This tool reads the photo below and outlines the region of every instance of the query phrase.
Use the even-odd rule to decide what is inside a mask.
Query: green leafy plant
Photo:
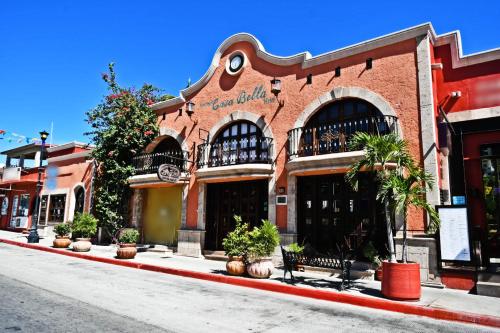
[[[304,246],[301,246],[297,243],[291,243],[287,248],[288,251],[291,252],[298,254],[302,254],[304,250]]]
[[[86,134],[90,136],[95,146],[92,152],[96,167],[96,171],[94,179],[94,203],[93,210],[100,224],[109,235],[113,235],[125,225],[129,199],[131,194],[128,182],[128,178],[134,175],[134,168],[131,163],[134,156],[141,151],[158,136],[159,128],[157,121],[157,116],[150,106],[155,103],[167,99],[172,96],[159,96],[160,90],[149,84],[145,84],[139,89],[121,87],[116,81],[114,66],[112,62],[109,66],[109,73],[103,73],[102,78],[108,84],[109,93],[100,104],[86,113],[87,121],[91,126],[92,130]]]
[[[59,236],[68,236],[71,232],[71,228],[70,224],[66,223],[59,223],[61,224],[57,224],[54,228],[54,232]]]
[[[361,132],[356,132],[350,140],[349,147],[351,151],[358,150],[364,150],[363,158],[351,165],[351,166],[345,177],[347,181],[356,192],[358,189],[358,173],[368,171],[375,172],[380,183],[384,183],[389,176],[390,171],[389,164],[395,164],[398,170],[412,163],[412,159],[407,147],[407,143],[396,134],[378,135],[373,135]],[[390,197],[384,197],[383,200],[380,196],[385,208],[386,230],[388,243],[388,249],[390,253],[390,262],[396,262],[396,258],[392,232],[392,226],[390,204]]]
[[[269,257],[273,253],[275,249],[279,244],[280,240],[279,233],[275,225],[274,225],[268,220],[262,220],[262,225],[259,227],[255,227],[249,234],[250,241],[249,252],[249,256],[255,258]]]
[[[234,214],[234,218],[236,223],[235,229],[227,234],[222,243],[226,256],[246,256],[250,244],[248,228],[248,224],[242,222],[242,217]]]
[[[119,241],[119,243],[137,243],[137,242],[139,238],[139,232],[135,229],[127,229],[123,231],[122,231],[118,239]]]
[[[76,213],[72,225],[73,235],[74,237],[83,238],[90,238],[96,234],[98,221],[95,217],[88,213]]]
[[[366,245],[363,249],[363,256],[367,259],[373,264],[377,267],[380,267],[382,263],[381,256],[380,256],[378,251],[375,247],[371,241],[366,244]]]
[[[420,168],[414,165],[410,165],[403,170],[397,170],[391,171],[386,181],[382,184],[377,197],[391,202],[391,208],[393,213],[402,215],[403,221],[403,233],[402,256],[402,262],[407,263],[407,214],[410,207],[423,209],[428,215],[430,220],[427,229],[428,232],[435,232],[439,224],[439,217],[436,211],[425,199],[426,189],[433,187],[434,183],[433,177]]]

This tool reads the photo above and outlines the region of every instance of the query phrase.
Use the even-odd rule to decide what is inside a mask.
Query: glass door
[[[493,144],[489,145],[481,146],[481,161],[483,185],[483,195],[486,219],[487,245],[487,257],[488,255],[490,265],[496,265],[500,264],[500,168],[500,144]]]

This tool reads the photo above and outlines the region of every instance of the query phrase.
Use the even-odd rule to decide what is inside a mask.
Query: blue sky
[[[465,54],[500,47],[500,5],[498,1],[414,1],[366,1],[207,1],[89,1],[4,1],[0,6],[0,129],[35,137],[39,131],[54,124],[53,143],[64,143],[72,140],[89,141],[83,134],[88,128],[84,120],[84,112],[99,103],[107,88],[99,75],[107,69],[108,62],[115,61],[119,83],[128,86],[138,86],[147,81],[175,95],[185,86],[188,78],[197,81],[206,71],[216,49],[225,38],[237,32],[253,33],[270,53],[286,56],[307,50],[315,55],[426,22],[431,21],[438,34],[461,29]],[[17,145],[0,140],[0,152]]]

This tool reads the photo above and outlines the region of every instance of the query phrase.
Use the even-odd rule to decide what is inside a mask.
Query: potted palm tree
[[[406,165],[410,164],[411,158],[407,148],[407,143],[395,134],[380,135],[373,135],[361,132],[356,132],[350,140],[349,146],[350,150],[364,150],[364,157],[351,166],[345,177],[347,182],[357,191],[358,187],[358,174],[365,171],[372,172],[376,172],[378,180],[382,183],[388,178],[391,169],[400,168]],[[393,239],[391,216],[389,197],[384,197],[383,202],[385,211],[386,229],[388,244],[388,248],[391,262],[396,262],[396,257]]]
[[[71,241],[69,235],[71,232],[71,226],[67,223],[60,223],[54,227],[54,231],[56,234],[55,238],[53,241],[53,247],[56,248],[68,248],[71,243]]]
[[[250,276],[257,278],[267,278],[271,276],[274,269],[271,256],[275,249],[279,244],[280,240],[279,233],[275,225],[273,225],[269,220],[263,220],[260,227],[256,227],[249,233],[250,243],[248,251],[248,257],[249,263],[247,266],[247,271]]]
[[[388,248],[390,255],[389,260],[382,263],[382,292],[386,297],[403,300],[420,298],[420,273],[418,263],[408,263],[406,256],[406,233],[407,227],[406,214],[410,206],[421,208],[428,212],[431,220],[428,231],[432,231],[438,221],[436,212],[425,200],[425,187],[432,187],[433,183],[432,178],[416,166],[408,150],[406,142],[395,134],[390,134],[379,136],[359,132],[354,135],[350,143],[350,149],[355,150],[364,150],[364,157],[352,165],[346,176],[346,180],[350,183],[354,190],[357,190],[357,175],[364,171],[375,172],[380,185],[377,192],[377,200],[384,203]],[[400,263],[396,260],[391,217],[396,213],[403,217],[403,257]],[[403,288],[403,284],[411,287]],[[398,276],[397,272],[402,272]]]
[[[382,199],[391,201],[391,208],[392,212],[402,217],[403,223],[403,234],[402,257],[400,262],[383,262],[382,293],[385,296],[392,299],[405,300],[415,300],[420,299],[421,292],[420,281],[420,267],[418,263],[412,262],[408,262],[407,253],[407,214],[410,207],[422,209],[428,214],[430,223],[427,232],[434,232],[439,224],[439,218],[437,213],[433,207],[426,202],[425,198],[426,188],[432,188],[434,182],[432,176],[413,164],[409,164],[404,170],[395,170],[390,172],[388,177],[380,187],[378,195]]]
[[[126,229],[121,231],[118,240],[117,259],[133,259],[137,253],[136,243],[139,238],[139,232],[134,229]]]
[[[228,233],[228,235],[224,238],[222,243],[225,253],[228,257],[228,260],[226,264],[226,269],[229,274],[239,276],[244,274],[246,270],[245,262],[249,246],[248,224],[242,222],[241,216],[233,215],[236,222],[236,226],[234,230]]]
[[[73,245],[73,251],[78,252],[86,252],[90,251],[92,243],[91,244],[91,239],[95,234],[97,230],[97,219],[88,213],[77,213],[74,219],[72,224],[73,236],[76,237],[76,241]]]

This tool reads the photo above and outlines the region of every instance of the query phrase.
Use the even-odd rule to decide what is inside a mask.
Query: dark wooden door
[[[361,251],[362,247],[369,241],[373,241],[376,246],[383,248],[384,238],[376,228],[377,224],[383,223],[383,216],[380,208],[375,199],[375,185],[372,178],[369,174],[361,175],[359,182],[359,191],[355,192],[345,183],[343,174],[322,176],[298,177],[298,239],[300,243],[310,245],[316,250],[323,253],[337,252],[337,244],[341,245],[346,242],[354,249]]]
[[[256,181],[249,181],[208,184],[207,189],[206,225],[205,248],[208,250],[222,250],[222,241],[227,234],[235,228],[234,215],[240,215],[244,222],[248,222],[251,228],[260,224],[262,219],[267,219],[268,215],[268,180],[258,180]]]

